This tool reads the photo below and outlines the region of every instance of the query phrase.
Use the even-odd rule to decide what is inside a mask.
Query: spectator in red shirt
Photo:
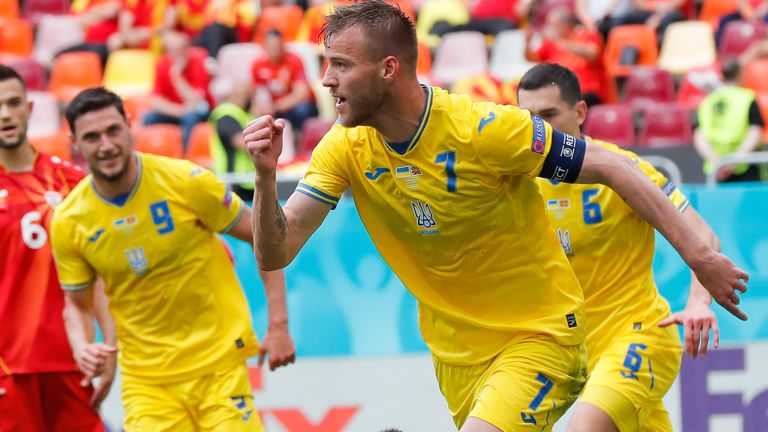
[[[39,153],[30,145],[26,135],[31,106],[27,99],[25,86],[18,74],[6,66],[0,65],[0,246],[0,322],[2,326],[0,333],[0,431],[98,432],[105,430],[96,410],[108,392],[115,373],[114,329],[104,302],[97,302],[96,311],[104,337],[112,346],[95,344],[92,349],[73,353],[68,342],[63,318],[64,295],[59,283],[49,241],[49,226],[54,207],[71,191],[84,175],[80,169],[58,158]],[[91,361],[102,354],[107,363],[95,392],[88,378],[79,371],[78,363]]]
[[[300,131],[305,121],[309,118],[317,116],[318,112],[314,96],[304,73],[304,68],[301,58],[285,49],[285,45],[281,33],[275,29],[267,31],[264,41],[265,54],[254,62],[252,69],[252,73],[255,90],[255,96],[251,111],[258,115],[271,115],[284,118],[289,121],[294,128]]]
[[[532,57],[537,61],[557,63],[572,70],[578,76],[583,92],[583,98],[589,106],[600,103],[605,100],[605,83],[601,55],[603,47],[602,38],[598,32],[578,25],[578,21],[568,8],[563,7],[552,10],[549,14],[542,33],[534,35],[531,39],[529,47]]]
[[[154,36],[158,35],[168,28],[168,23],[165,17],[166,3],[161,1],[147,0],[122,0],[122,6],[118,16],[118,24],[117,31],[110,36],[107,42],[109,51],[125,48],[149,48],[151,40]]]
[[[153,111],[149,112],[144,118],[144,125],[163,123],[180,125],[182,129],[184,148],[186,150],[192,130],[196,124],[207,120],[213,101],[209,88],[211,77],[205,65],[206,53],[199,49],[191,49],[189,37],[183,33],[168,30],[163,36],[163,42],[165,54],[156,65],[155,84],[152,96]]]

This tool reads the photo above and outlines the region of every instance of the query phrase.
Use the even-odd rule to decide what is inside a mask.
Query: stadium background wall
[[[375,431],[394,426],[406,431],[438,431],[454,429],[435,381],[430,358],[417,329],[416,302],[380,258],[362,225],[350,199],[343,199],[287,270],[290,328],[297,346],[298,364],[274,373],[251,368],[255,400],[268,431]],[[665,399],[677,432],[755,432],[768,430],[768,370],[764,367],[768,352],[768,188],[756,185],[725,185],[714,188],[688,186],[683,188],[693,204],[720,236],[723,251],[751,275],[748,293],[742,297],[742,308],[750,317],[744,324],[719,307],[714,307],[721,327],[721,347],[702,360],[685,360],[679,378]],[[660,290],[676,311],[685,305],[689,279],[688,270],[672,247],[659,235],[653,272]],[[258,335],[264,335],[267,321],[265,300],[249,245],[232,240],[237,270],[246,291]],[[110,430],[118,430],[122,415],[118,381],[103,409]],[[559,422],[554,431],[562,431],[565,422]]]

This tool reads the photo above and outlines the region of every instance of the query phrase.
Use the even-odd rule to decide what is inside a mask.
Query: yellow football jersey
[[[62,287],[66,290],[76,290],[88,286],[98,274],[103,277],[117,329],[120,365],[123,374],[169,382],[198,377],[243,361],[257,352],[257,340],[252,328],[248,306],[231,262],[216,233],[226,232],[237,223],[244,210],[242,201],[211,173],[189,162],[137,153],[139,171],[137,183],[126,197],[110,201],[96,192],[90,175],[81,182],[56,210],[52,224],[52,242]]]
[[[657,292],[652,273],[652,262],[655,250],[654,228],[628,207],[619,195],[606,186],[597,184],[564,184],[538,178],[548,215],[583,289],[586,303],[587,345],[591,368],[618,333],[653,325],[670,314],[668,302]],[[617,153],[624,154],[634,160],[646,175],[661,188],[682,213],[689,205],[687,198],[675,185],[649,163],[641,159],[635,154],[599,140],[590,140]]]
[[[515,334],[548,334],[565,346],[583,343],[583,294],[546,216],[541,195],[532,177],[549,170],[555,176],[563,176],[569,169],[545,165],[556,135],[571,146],[574,138],[554,131],[545,122],[515,107],[473,102],[466,96],[452,95],[441,89],[425,87],[426,103],[418,128],[406,143],[387,143],[375,128],[334,126],[315,149],[305,178],[298,184],[297,191],[334,206],[349,186],[360,216],[375,245],[387,263],[419,301],[421,333],[433,354],[442,362],[470,364],[482,362],[501,352]],[[571,155],[569,148],[557,147]]]

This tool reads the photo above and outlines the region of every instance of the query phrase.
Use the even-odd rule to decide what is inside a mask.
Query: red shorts
[[[101,432],[106,431],[98,414],[90,405],[90,398],[94,390],[91,386],[83,387],[79,384],[84,376],[79,372],[62,372],[56,373],[23,374],[7,376],[0,376],[0,385],[5,391],[5,395],[0,396],[0,432],[33,431],[50,431]]]

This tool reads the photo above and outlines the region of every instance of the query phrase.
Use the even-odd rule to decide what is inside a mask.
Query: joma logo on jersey
[[[143,247],[139,246],[140,247],[133,247],[125,250],[125,254],[128,259],[131,270],[134,274],[138,276],[142,275],[147,272],[148,268],[148,262],[145,255]]]
[[[437,223],[432,212],[431,206],[427,202],[423,203],[420,201],[411,201],[412,209],[418,226],[425,228],[428,230],[433,227],[437,225]]]

